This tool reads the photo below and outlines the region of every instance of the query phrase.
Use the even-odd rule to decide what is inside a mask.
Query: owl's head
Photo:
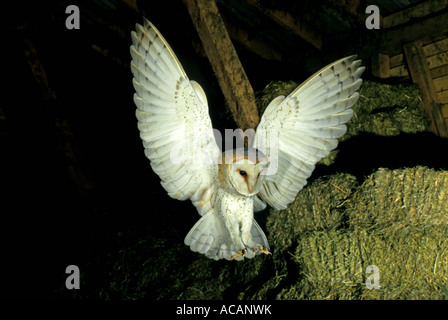
[[[263,182],[269,163],[267,157],[260,150],[245,147],[226,151],[223,155],[224,164],[223,165],[225,171],[224,173],[226,178],[227,186],[230,190],[244,196],[252,196],[257,194]]]

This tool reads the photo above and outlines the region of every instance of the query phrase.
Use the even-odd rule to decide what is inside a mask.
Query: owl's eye
[[[241,176],[245,177],[247,174],[245,171],[241,170],[239,172]]]

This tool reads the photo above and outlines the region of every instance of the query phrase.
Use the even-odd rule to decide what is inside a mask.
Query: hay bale
[[[105,281],[99,285],[96,292],[80,291],[80,298],[120,299],[127,300],[155,299],[159,300],[170,299],[195,300],[217,300],[224,299],[227,292],[233,288],[245,288],[245,291],[257,290],[250,287],[249,283],[263,272],[262,270],[268,257],[263,256],[258,259],[246,260],[244,264],[230,263],[226,260],[217,261],[211,260],[202,255],[192,252],[183,243],[183,237],[170,227],[164,226],[166,230],[162,233],[151,230],[143,230],[140,234],[130,231],[119,236],[117,245],[118,250],[111,252],[102,264],[101,274]],[[91,291],[95,276],[91,270],[93,265],[83,269],[89,275],[82,281],[88,283]],[[239,294],[244,298],[244,292],[236,291],[232,293],[235,297]]]
[[[397,170],[380,169],[368,178],[354,196],[347,210],[350,219],[350,223],[353,228],[362,228],[379,232],[389,232],[393,230],[410,231],[411,227],[414,231],[447,225],[448,175],[447,171],[437,171],[422,167],[416,167]]]
[[[178,265],[184,261],[182,261],[183,245],[179,242],[176,243],[169,240],[168,231],[166,236],[154,236],[152,231],[145,235],[138,235],[128,232],[118,236],[117,243],[118,250],[109,254],[106,260],[103,272],[107,273],[107,282],[103,284],[98,295],[104,299],[124,299],[129,300],[150,299],[159,298],[166,294],[165,290],[175,287],[175,279],[171,279],[171,275],[179,270],[182,266]],[[93,281],[89,280],[86,283]]]
[[[381,169],[368,177],[362,185],[354,188],[350,177],[346,176],[347,197],[339,198],[340,204],[333,199],[336,191],[329,182],[327,189],[328,194],[319,205],[313,195],[314,191],[319,194],[324,193],[319,180],[306,188],[310,189],[292,203],[296,214],[286,211],[273,211],[268,220],[268,226],[276,245],[275,250],[286,251],[291,255],[297,274],[295,282],[282,289],[277,296],[278,299],[448,299],[448,172],[434,170],[422,167],[395,170]],[[327,228],[309,228],[310,219],[296,219],[297,216],[310,216],[310,206],[325,216],[336,208],[343,207],[342,212],[338,212],[338,216],[342,218],[338,223],[327,224]],[[365,282],[368,275],[365,268],[370,265],[375,265],[379,268],[381,288],[377,289],[367,289]],[[343,175],[337,175],[329,179],[338,177],[342,179]],[[286,242],[279,239],[290,239]],[[294,230],[302,230],[296,234]],[[292,228],[287,226],[297,224]]]
[[[303,236],[294,254],[293,260],[300,268],[301,279],[293,286],[283,289],[276,298],[281,299],[444,299],[448,298],[448,288],[446,278],[448,274],[446,258],[443,253],[448,249],[447,242],[432,236],[425,236],[414,238],[403,237],[395,240],[374,236],[365,230],[355,230],[348,232],[341,230],[326,232],[317,232]],[[368,265],[376,265],[379,270],[379,289],[366,289],[366,279],[370,274],[365,273]]]
[[[358,102],[353,106],[354,113],[353,118],[349,121],[347,133],[340,140],[345,140],[362,132],[373,133],[382,136],[393,136],[402,133],[414,133],[427,131],[429,127],[429,122],[422,105],[421,91],[413,84],[404,83],[393,85],[380,83],[364,80],[362,85],[359,91],[360,95]]]
[[[293,235],[299,235],[311,231],[330,230],[340,228],[345,222],[345,215],[343,207],[349,197],[354,191],[358,184],[355,177],[348,174],[341,173],[318,179],[298,193],[296,198],[285,210],[273,211],[268,219],[266,229],[271,231],[271,245],[281,250],[286,249],[296,240]]]

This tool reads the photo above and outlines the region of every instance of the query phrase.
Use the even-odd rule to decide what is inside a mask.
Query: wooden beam
[[[198,33],[205,51],[215,73],[223,93],[228,103],[236,124],[243,130],[250,128],[256,128],[259,122],[259,117],[255,100],[255,96],[254,92],[229,36],[214,0],[183,0],[186,6]]]
[[[382,78],[389,78],[391,75],[390,70],[391,70],[390,66],[390,62],[389,55],[380,53],[378,54],[373,56],[372,59],[372,74],[377,77]]]
[[[379,51],[386,54],[393,55],[400,52],[403,44],[423,39],[424,38],[430,38],[442,33],[448,32],[448,11],[444,10],[442,13],[436,16],[428,18],[420,22],[408,25],[395,29],[384,30]]]
[[[323,44],[323,36],[315,30],[304,21],[299,21],[296,17],[292,16],[289,12],[278,10],[267,9],[262,7],[257,0],[246,0],[255,7],[259,9],[260,11],[280,25],[291,30],[292,32],[300,37],[318,49],[321,49]]]
[[[429,68],[433,68],[440,67],[440,66],[448,64],[448,52],[442,52],[438,54],[428,57],[428,64]]]
[[[388,16],[383,17],[383,21],[382,27],[386,29],[395,26],[406,23],[414,19],[423,17],[428,15],[442,10],[448,7],[448,0],[428,0],[428,1],[421,3]]]
[[[431,69],[431,77],[434,79],[448,75],[448,64],[446,65],[445,65]]]
[[[441,77],[434,79],[433,78],[434,87],[436,92],[444,91],[448,91],[448,74]]]
[[[413,82],[419,86],[423,95],[423,105],[431,121],[430,130],[439,136],[448,138],[448,129],[441,113],[441,106],[437,101],[437,96],[426,59],[421,44],[417,41],[403,45],[404,52]]]
[[[444,118],[444,120],[445,118],[447,122],[448,120],[448,104],[446,104],[442,106],[442,111],[441,111]]]
[[[406,66],[404,65],[396,67],[390,69],[390,76],[393,77],[398,77],[409,78],[409,74]]]
[[[423,46],[423,50],[424,50],[426,56],[429,56],[438,54],[442,52],[447,52],[448,50],[448,37],[445,38],[437,41],[435,41],[430,43]]]
[[[345,1],[337,0],[326,0],[333,6],[346,12],[355,18],[365,20],[365,16],[364,11],[365,11],[365,7],[363,8],[364,10],[358,10],[361,5],[361,0],[343,0]],[[363,13],[360,12],[363,11]]]
[[[441,91],[437,93],[437,98],[440,104],[441,103],[447,105],[448,103],[448,90],[446,91]]]
[[[272,47],[261,41],[255,37],[251,37],[248,32],[237,25],[228,21],[224,15],[223,19],[230,36],[233,40],[243,45],[247,49],[252,52],[267,60],[282,61],[282,55],[277,49]]]
[[[121,0],[125,3],[132,8],[138,11],[137,0]]]

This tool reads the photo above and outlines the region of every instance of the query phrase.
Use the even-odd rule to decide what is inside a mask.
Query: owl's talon
[[[254,254],[256,254],[258,252],[264,253],[264,254],[268,255],[272,254],[271,253],[268,248],[265,247],[260,245],[257,245],[254,249]]]
[[[242,255],[244,258],[244,256],[247,252],[247,249],[243,249],[241,250],[230,258],[235,259]]]

